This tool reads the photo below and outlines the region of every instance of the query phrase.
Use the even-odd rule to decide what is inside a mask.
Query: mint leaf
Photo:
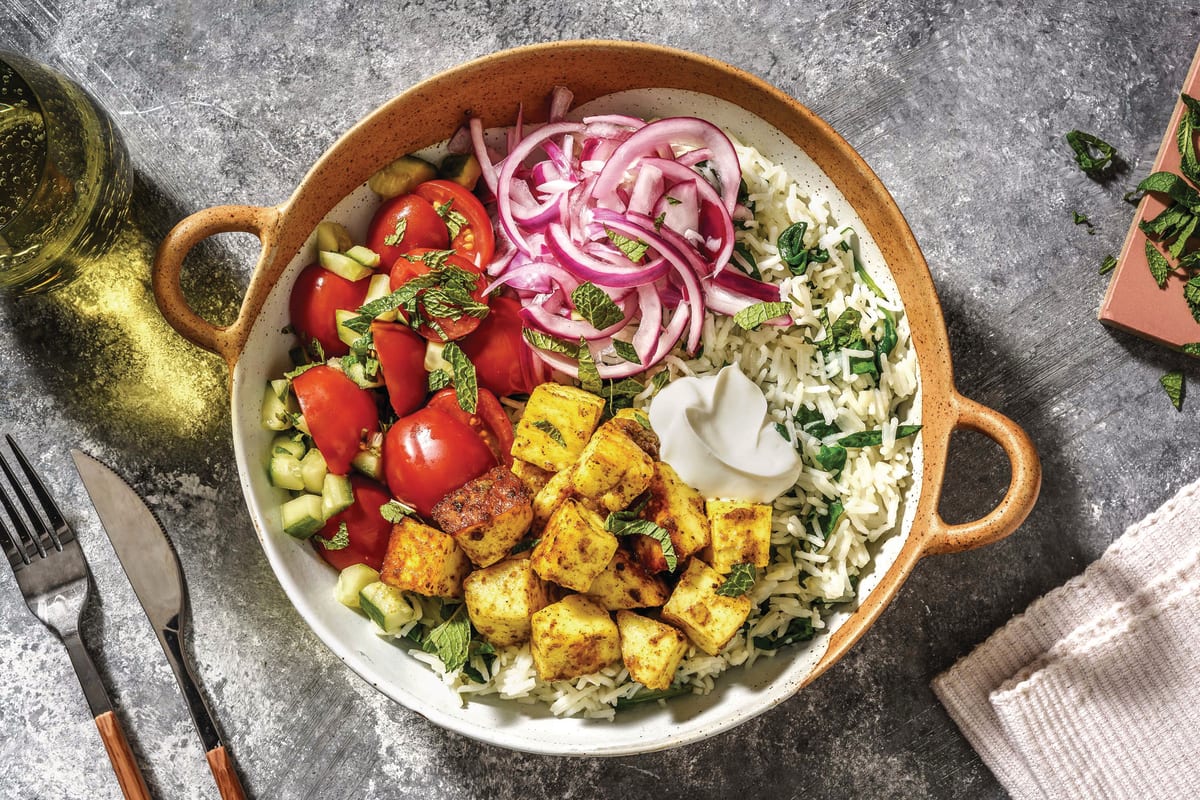
[[[822,445],[816,459],[819,465],[827,472],[831,473],[834,479],[838,477],[844,468],[848,455],[844,446],[836,444],[831,446]]]
[[[867,348],[859,326],[862,318],[861,313],[855,309],[846,309],[829,328],[829,332],[825,338],[814,343],[822,352],[828,355],[839,349],[852,349],[859,350]]]
[[[453,372],[453,382],[458,402],[462,410],[472,414],[476,411],[478,399],[478,387],[475,367],[456,342],[448,342],[442,351],[442,358],[450,364]]]
[[[641,239],[632,239],[606,227],[604,232],[617,249],[621,251],[631,262],[636,263],[641,262],[649,248],[649,244]]]
[[[852,433],[838,439],[837,444],[845,448],[860,448],[882,445],[884,432],[880,429]],[[897,428],[895,436],[896,440],[913,436],[921,430],[922,425],[902,425]]]
[[[402,217],[397,220],[393,233],[385,236],[383,243],[388,246],[397,246],[402,242],[406,232],[408,222],[407,217]]]
[[[844,506],[840,500],[835,500],[829,507],[821,525],[822,539],[827,540],[834,531],[844,512]]]
[[[1081,170],[1090,174],[1100,173],[1112,164],[1116,156],[1116,152],[1114,147],[1095,136],[1078,130],[1073,130],[1066,134],[1066,140],[1075,153],[1075,160]]]
[[[436,392],[452,384],[453,380],[451,374],[442,368],[429,373],[428,378],[428,388],[430,392]]]
[[[1189,355],[1196,356],[1200,356],[1200,342],[1195,343],[1189,343],[1181,346],[1181,351]]]
[[[1200,322],[1200,274],[1189,279],[1184,287],[1184,295],[1189,305],[1192,315],[1197,322]]]
[[[471,636],[471,626],[469,620],[462,612],[465,606],[460,606],[449,619],[431,630],[422,646],[423,651],[435,654],[442,662],[447,672],[454,673],[460,671],[467,662]]]
[[[665,212],[662,212],[654,219],[653,224],[655,231],[660,231],[663,224],[665,220]]]
[[[560,430],[547,420],[540,419],[532,422],[532,427],[546,433],[551,439],[562,447],[566,448],[567,444]]]
[[[678,558],[668,531],[651,521],[638,518],[630,511],[610,513],[605,522],[604,529],[618,536],[643,535],[650,537],[659,543],[669,572],[674,572],[678,565]]]
[[[589,348],[585,340],[581,338],[578,349],[577,357],[578,363],[578,378],[583,389],[594,394],[599,394],[602,388],[602,381],[596,364]]]
[[[612,343],[615,353],[627,362],[638,364],[642,364],[641,358],[638,355],[636,350],[632,344],[621,340],[614,339]]]
[[[1111,255],[1106,256],[1099,269],[1099,274],[1104,275],[1112,271],[1117,265],[1117,259]]]
[[[560,340],[540,331],[528,328],[523,328],[522,335],[526,342],[535,348],[565,355],[575,359],[578,355],[579,349],[577,345]]]
[[[1168,396],[1172,404],[1177,410],[1181,410],[1185,389],[1184,376],[1182,371],[1176,370],[1167,373],[1158,379],[1160,384]]]
[[[1168,261],[1154,245],[1149,239],[1145,244],[1145,253],[1150,272],[1159,288],[1164,288],[1168,282],[1172,269]]]
[[[334,551],[344,549],[349,546],[349,534],[346,522],[341,522],[334,536],[328,539],[318,536],[314,537],[319,544],[326,550]]]
[[[437,212],[447,226],[450,240],[453,241],[458,235],[462,228],[469,224],[466,217],[457,211],[452,210],[453,199],[443,204],[435,208]]]
[[[624,319],[624,314],[619,306],[601,289],[589,281],[584,281],[571,294],[571,301],[576,311],[596,329],[601,330],[611,327]]]
[[[790,305],[785,302],[760,302],[738,311],[734,316],[734,322],[740,327],[747,330],[756,329],[765,322],[789,315]]]
[[[1194,183],[1200,183],[1200,161],[1198,161],[1195,146],[1195,135],[1200,129],[1200,102],[1183,92],[1180,97],[1185,107],[1177,131],[1177,143],[1181,158],[1181,173]]]
[[[715,592],[717,596],[732,597],[741,597],[748,593],[754,584],[756,576],[756,569],[753,563],[740,563],[734,565],[725,580]]]
[[[401,520],[416,513],[414,509],[393,499],[381,506],[379,510],[381,516],[388,522],[395,524],[401,522]]]
[[[1200,212],[1200,194],[1179,176],[1168,172],[1158,172],[1152,174],[1139,183],[1137,189],[1144,192],[1148,191],[1161,193],[1167,195],[1193,213]]]

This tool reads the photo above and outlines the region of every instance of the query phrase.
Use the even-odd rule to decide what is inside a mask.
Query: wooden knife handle
[[[223,745],[208,751],[206,755],[209,766],[217,785],[222,800],[245,800],[245,793],[235,770],[231,759]]]
[[[117,779],[126,800],[151,800],[150,794],[119,721],[111,710],[94,719],[104,744]]]

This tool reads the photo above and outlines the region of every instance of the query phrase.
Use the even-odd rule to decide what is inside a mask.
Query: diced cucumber
[[[351,329],[344,324],[348,320],[352,319],[359,316],[356,311],[344,310],[340,309],[335,311],[336,328],[338,336],[341,341],[349,346],[354,344],[362,335]]]
[[[390,274],[380,273],[371,277],[366,295],[364,299],[364,305],[387,296],[391,294]],[[396,309],[378,314],[375,319],[382,321],[395,321],[398,315]]]
[[[403,626],[420,615],[420,610],[397,588],[381,582],[373,582],[362,588],[359,594],[359,606],[375,624],[381,632],[389,634],[397,633]]]
[[[377,368],[375,377],[367,377],[366,368],[362,362],[355,361],[347,365],[343,364],[343,372],[361,388],[366,389],[372,389],[381,387],[385,384],[382,379],[382,375]]]
[[[300,461],[299,465],[303,483],[303,488],[308,492],[316,494],[322,494],[327,470],[326,460],[318,449],[314,447],[307,452]]]
[[[297,459],[302,459],[305,455],[307,449],[303,441],[294,435],[284,434],[275,437],[272,444],[272,456],[284,454],[289,455]]]
[[[354,282],[361,280],[373,274],[372,269],[345,255],[331,251],[319,251],[318,259],[321,266],[347,280]]]
[[[432,373],[441,370],[453,373],[453,367],[443,356],[446,343],[437,342],[429,340],[426,345],[426,351],[424,361],[424,368],[426,372]]]
[[[359,594],[366,586],[379,581],[379,573],[374,569],[364,564],[353,564],[340,571],[334,591],[335,598],[345,606],[356,609],[360,608]]]
[[[324,527],[325,521],[322,510],[322,496],[314,494],[303,494],[282,504],[281,509],[281,519],[285,533],[298,538],[308,538]]]
[[[356,245],[344,251],[344,255],[364,266],[374,269],[378,267],[380,263],[380,257],[378,253],[362,245]]]
[[[382,457],[379,451],[369,450],[360,450],[352,459],[351,466],[363,474],[375,480],[382,480]]]
[[[439,177],[455,182],[473,191],[481,174],[481,166],[476,156],[472,153],[464,154],[450,154],[444,158],[439,168]]]
[[[322,496],[322,512],[325,520],[350,507],[354,501],[352,485],[348,476],[326,473],[323,483]]]
[[[344,252],[352,246],[352,240],[346,228],[339,223],[331,221],[323,221],[316,227],[316,244],[318,251]]]
[[[269,430],[282,431],[293,427],[294,414],[296,410],[294,399],[288,390],[286,380],[277,380],[269,383],[264,392],[261,414],[262,425]],[[282,384],[282,392],[280,389],[279,384]]]
[[[303,490],[305,486],[302,473],[300,460],[289,454],[277,454],[271,457],[269,468],[269,475],[272,485],[284,489],[295,491]]]
[[[414,156],[403,156],[372,175],[368,182],[369,188],[384,200],[411,192],[418,184],[436,177],[436,170],[432,164]]]

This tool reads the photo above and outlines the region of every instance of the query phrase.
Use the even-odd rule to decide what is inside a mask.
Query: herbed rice
[[[868,546],[898,528],[903,493],[911,481],[911,439],[895,440],[897,425],[911,422],[910,402],[917,389],[917,362],[899,300],[882,299],[856,275],[854,232],[833,220],[827,200],[818,193],[806,199],[784,170],[751,147],[736,145],[755,218],[737,237],[753,254],[765,280],[781,283],[781,298],[791,303],[795,326],[742,330],[730,317],[709,315],[704,324],[701,355],[691,360],[679,349],[666,360],[671,377],[713,374],[734,361],[764,391],[772,419],[782,424],[803,455],[804,467],[796,487],[774,501],[771,563],[759,576],[750,594],[755,604],[748,621],[719,656],[710,656],[692,647],[684,659],[675,681],[706,695],[724,670],[795,649],[763,650],[753,644],[754,637],[780,637],[797,618],[807,618],[820,637],[831,606],[855,597],[857,577],[871,561]],[[493,695],[525,704],[546,703],[554,715],[612,719],[617,701],[643,690],[619,664],[588,676],[547,683],[536,678],[528,643],[499,650],[491,664],[477,654],[467,663],[485,682],[476,682],[463,673],[447,673],[437,656],[412,647],[409,654],[427,664],[465,702],[474,696]],[[897,346],[881,361],[879,378],[852,374],[850,358],[875,356],[873,351],[843,351],[827,359],[813,342],[827,336],[826,324],[851,307],[862,314],[861,331],[873,341],[888,311],[896,319]],[[802,405],[815,409],[846,433],[882,428],[883,446],[851,449],[842,473],[836,478],[819,466],[816,456],[824,442],[800,431],[793,418]],[[779,257],[775,243],[783,229],[800,220],[808,223],[804,245],[826,249],[829,261],[810,264],[805,275],[794,278]],[[441,602],[409,595],[414,619],[396,635],[402,637],[417,625],[435,625],[443,620]],[[823,538],[819,522],[834,501],[840,499],[845,510],[828,538]],[[654,389],[649,388],[634,404],[647,406]]]

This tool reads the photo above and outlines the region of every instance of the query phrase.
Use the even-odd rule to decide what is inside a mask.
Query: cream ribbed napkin
[[[1186,487],[1160,509],[1131,528],[1082,574],[1038,600],[932,683],[934,690],[973,747],[1012,796],[1021,800],[1041,798],[1200,798],[1200,484]]]

